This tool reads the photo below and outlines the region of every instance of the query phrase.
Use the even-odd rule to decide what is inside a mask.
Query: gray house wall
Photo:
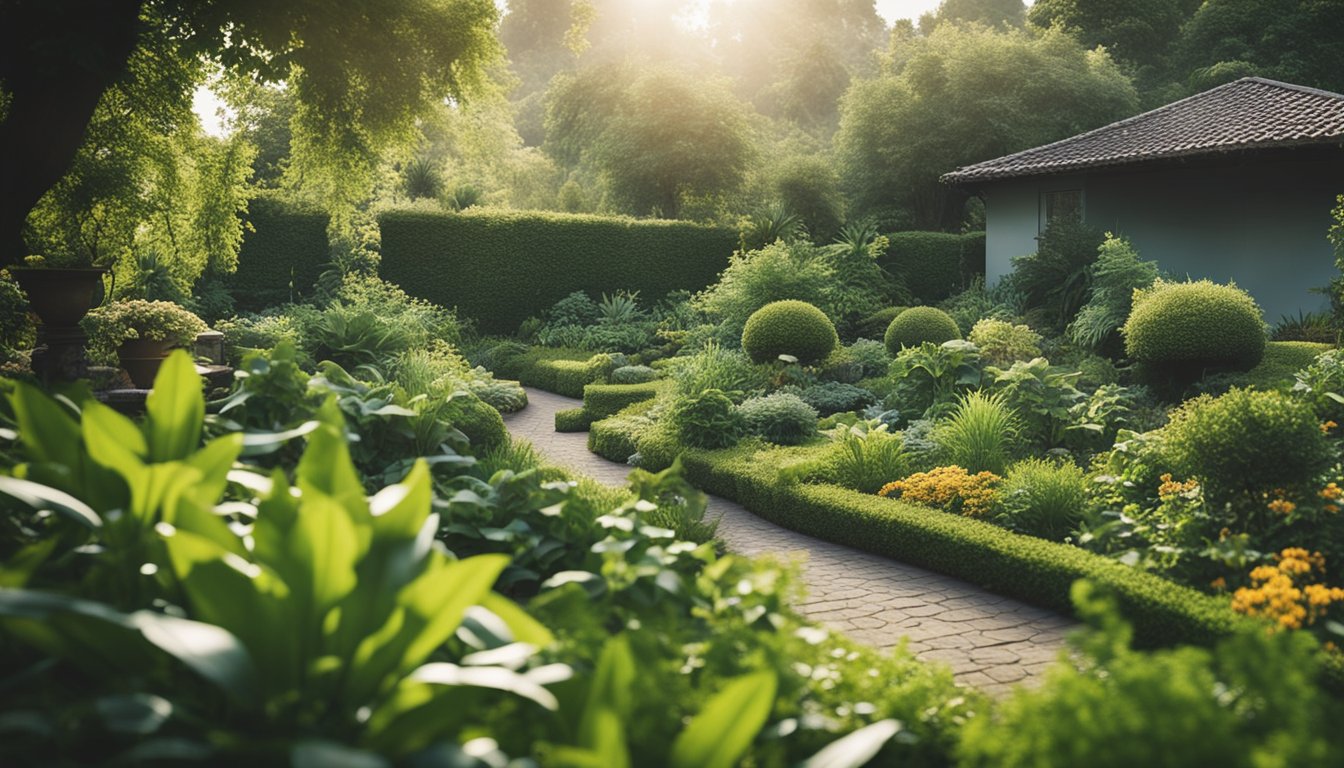
[[[1326,285],[1336,272],[1332,248],[1326,237],[1336,196],[1344,193],[1344,149],[1283,157],[1223,159],[1162,167],[1133,167],[1072,175],[1046,176],[986,183],[980,191],[987,206],[987,279],[991,284],[1010,272],[1012,257],[1036,251],[1044,192],[1082,189],[1084,220],[1095,228],[1129,237],[1143,259],[1156,259],[1162,269],[1178,277],[1207,278],[1220,282],[1234,281],[1257,299],[1271,324],[1284,315],[1327,308],[1327,298],[1310,290]]]

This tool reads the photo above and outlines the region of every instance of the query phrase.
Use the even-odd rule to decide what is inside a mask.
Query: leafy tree
[[[967,193],[941,184],[939,177],[955,168],[1070,136],[1134,113],[1138,99],[1132,84],[1104,51],[1088,51],[1062,31],[1004,33],[983,28],[943,25],[926,37],[899,36],[889,57],[889,74],[855,84],[845,97],[836,145],[844,183],[857,215],[891,214],[893,205],[904,209],[914,228],[953,229],[959,224]]]
[[[935,27],[939,22],[975,22],[999,28],[1020,27],[1026,22],[1026,8],[1022,0],[943,0],[936,13],[929,16],[929,23]],[[921,28],[926,24],[921,18]]]
[[[498,12],[492,0],[386,0],[376,3],[333,3],[311,0],[276,3],[239,3],[220,0],[114,0],[90,4],[79,0],[7,0],[0,9],[0,80],[7,95],[7,115],[0,132],[0,263],[11,263],[27,252],[21,236],[24,220],[39,198],[70,170],[96,108],[111,85],[138,79],[154,99],[136,107],[150,121],[189,98],[190,89],[163,73],[205,62],[234,74],[271,82],[286,81],[298,104],[295,122],[304,137],[302,159],[316,167],[334,167],[333,179],[348,178],[352,164],[330,163],[404,137],[415,116],[446,97],[462,95],[480,80],[484,65],[497,54],[494,26]],[[142,67],[131,66],[137,51],[153,64]]]
[[[1031,24],[1043,28],[1059,25],[1070,31],[1087,47],[1105,46],[1115,58],[1141,67],[1159,65],[1179,35],[1181,27],[1199,5],[1198,0],[1037,0],[1027,16]]]
[[[683,198],[728,193],[741,185],[751,151],[746,118],[740,105],[723,86],[713,82],[697,82],[692,76],[672,69],[656,69],[638,76],[623,66],[606,66],[562,78],[553,87],[548,106],[548,152],[568,166],[591,165],[605,181],[614,204],[624,212],[677,217]]]
[[[1229,74],[1257,74],[1298,84],[1336,91],[1344,91],[1344,69],[1339,65],[1344,59],[1344,9],[1337,0],[1207,0],[1184,28],[1178,44],[1180,62],[1191,72],[1191,86],[1207,85],[1230,79]]]

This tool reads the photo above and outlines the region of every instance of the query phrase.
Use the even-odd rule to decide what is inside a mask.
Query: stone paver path
[[[994,594],[966,582],[782,528],[760,518],[734,502],[710,496],[709,517],[719,517],[718,535],[734,553],[802,559],[807,596],[799,608],[804,615],[841,631],[857,641],[884,650],[909,637],[909,648],[920,658],[948,663],[958,681],[999,696],[1017,682],[1030,681],[1058,658],[1067,632],[1076,625],[1071,619]],[[529,439],[548,460],[609,485],[624,485],[629,468],[588,452],[585,433],[556,433],[553,418],[556,411],[582,406],[580,401],[529,388],[529,407],[504,419],[512,434]]]

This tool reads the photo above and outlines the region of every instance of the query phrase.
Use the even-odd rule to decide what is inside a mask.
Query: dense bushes
[[[1150,289],[1136,293],[1132,311],[1122,330],[1127,353],[1137,361],[1164,370],[1185,370],[1225,366],[1246,369],[1254,367],[1265,353],[1266,331],[1261,310],[1248,294],[1232,285],[1218,285],[1207,280],[1179,283],[1158,280]]]
[[[968,285],[974,277],[985,273],[985,234],[980,232],[961,235],[936,232],[898,232],[889,234],[887,251],[879,260],[880,265],[895,277],[901,280],[913,295],[925,303],[934,303],[942,300]]]
[[[657,299],[675,289],[698,289],[710,283],[727,262],[736,242],[736,232],[681,222],[650,221],[543,213],[500,212],[433,213],[396,209],[379,217],[382,234],[382,275],[418,296],[446,306],[456,306],[463,315],[477,320],[485,332],[512,332],[528,316],[534,316],[574,291],[592,290],[615,285],[638,292],[647,299]]]
[[[942,344],[944,342],[961,338],[960,330],[955,321],[946,313],[934,307],[921,306],[909,308],[895,317],[887,328],[884,338],[888,351],[894,356],[900,353],[902,349],[909,347],[917,347],[924,343]]]
[[[785,393],[775,393],[770,395],[748,399],[739,406],[737,410],[745,425],[747,432],[779,445],[797,445],[816,435],[818,412],[796,395]]]
[[[790,355],[806,366],[824,359],[839,342],[834,326],[824,313],[815,306],[802,301],[786,300],[768,304],[755,312],[747,319],[742,336],[742,348],[755,362],[768,362],[778,359],[780,355]]]
[[[330,261],[327,231],[329,215],[315,208],[289,201],[277,196],[263,194],[249,201],[247,218],[252,230],[245,234],[239,253],[237,271],[226,280],[238,310],[256,311],[275,305],[299,300],[311,294],[319,276]]]

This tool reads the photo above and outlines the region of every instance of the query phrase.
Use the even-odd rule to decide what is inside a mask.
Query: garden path
[[[842,632],[857,641],[883,650],[897,646],[903,637],[909,637],[909,649],[922,659],[947,663],[958,681],[997,696],[1005,693],[1016,683],[1035,680],[1061,654],[1066,633],[1076,625],[1070,618],[990,593],[963,581],[782,528],[760,518],[733,502],[711,495],[708,518],[719,518],[718,535],[734,553],[802,559],[807,595],[797,608],[805,615]],[[529,407],[504,417],[511,434],[529,439],[547,460],[612,486],[623,486],[630,468],[588,452],[585,433],[557,433],[553,421],[556,411],[582,406],[580,401],[528,387]]]

